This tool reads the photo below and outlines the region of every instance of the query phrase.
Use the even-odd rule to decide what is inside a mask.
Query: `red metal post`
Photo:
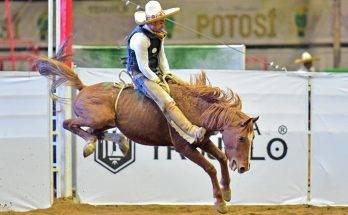
[[[61,0],[61,6],[60,15],[61,19],[60,22],[61,26],[60,35],[60,44],[63,45],[67,38],[72,36],[72,21],[73,17],[72,12],[72,0]],[[71,56],[72,52],[72,38],[71,38],[69,43],[66,48],[66,54]],[[69,66],[71,66],[71,61],[69,61],[65,63]]]
[[[72,196],[72,162],[71,158],[72,154],[71,138],[71,134],[64,132],[62,126],[61,128],[60,143],[62,151],[64,157],[61,163],[61,167],[60,171],[62,182],[63,180],[62,187],[62,196],[67,197]],[[73,16],[72,9],[72,0],[60,0],[60,42],[61,46],[69,37],[72,37],[72,14]],[[72,117],[71,106],[65,105],[61,103],[61,113],[59,113],[58,120],[62,121],[63,119]],[[64,85],[61,92],[60,92],[63,97],[71,97],[71,89],[67,89]],[[72,38],[67,45],[65,54],[70,55],[72,54]],[[71,60],[65,63],[70,67],[72,66]]]

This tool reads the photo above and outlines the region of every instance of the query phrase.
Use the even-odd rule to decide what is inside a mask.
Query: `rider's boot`
[[[171,120],[183,131],[191,138],[184,138],[189,141],[188,142],[192,143],[197,142],[201,142],[204,138],[205,132],[206,134],[206,130],[205,128],[194,125],[190,122],[182,112],[176,105],[175,102],[170,102],[172,103],[169,103],[165,110],[167,113],[170,119]]]

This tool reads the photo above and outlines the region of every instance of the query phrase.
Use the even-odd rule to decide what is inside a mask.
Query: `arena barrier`
[[[348,133],[348,74],[340,74],[320,74],[312,79],[312,97],[311,101],[312,109],[311,119],[312,123],[311,136],[311,196],[311,204],[320,205],[327,205],[348,206],[348,188],[347,183],[348,179],[347,164],[348,143],[347,139]]]
[[[309,202],[307,195],[308,187],[308,96],[307,78],[277,72],[205,70],[212,85],[224,88],[229,87],[241,96],[243,103],[243,110],[251,116],[261,116],[255,129],[256,136],[252,155],[251,170],[243,175],[231,172],[232,199],[231,204],[304,204]],[[82,153],[84,142],[81,138],[77,138],[76,145],[76,196],[80,202],[92,204],[213,204],[210,180],[203,170],[191,162],[183,158],[171,148],[163,147],[158,148],[146,146],[131,144],[130,156],[124,159],[113,143],[107,142],[98,144],[97,153],[91,157],[83,158]],[[117,81],[119,70],[77,68],[78,74],[85,84],[90,84],[105,81]],[[201,70],[174,70],[173,72],[178,74],[187,80],[190,74],[196,74]],[[221,145],[221,136],[217,135],[213,140],[217,145]],[[218,170],[217,162],[213,161]]]
[[[213,86],[224,88],[229,87],[239,94],[243,101],[243,110],[251,116],[261,116],[255,127],[256,136],[252,155],[251,170],[243,175],[231,172],[232,200],[230,204],[302,204],[344,206],[348,205],[346,180],[348,175],[345,170],[347,145],[345,139],[347,131],[348,75],[342,74],[313,73],[311,79],[311,124],[310,145],[308,139],[308,75],[295,72],[233,71],[222,70],[218,71],[206,70],[207,74]],[[102,142],[98,144],[97,153],[85,159],[82,155],[83,140],[73,135],[74,148],[73,161],[74,176],[73,180],[76,197],[81,203],[102,204],[212,204],[211,184],[207,175],[199,167],[183,158],[171,148],[163,147],[149,147],[131,143],[130,155],[126,158],[119,154],[119,150],[110,142]],[[49,207],[53,200],[52,165],[49,125],[49,97],[47,93],[47,80],[34,73],[5,72],[0,74],[0,159],[0,211],[23,211]],[[85,84],[118,80],[119,69],[92,69],[76,68],[79,75]],[[189,75],[199,73],[201,70],[172,70],[187,80]],[[218,146],[222,146],[220,137],[218,134],[213,140]],[[310,191],[307,185],[310,177]],[[210,156],[206,156],[217,164]]]
[[[37,73],[29,72],[1,72],[0,75],[0,173],[0,211],[26,211],[41,208],[46,208],[50,207],[53,201],[53,197],[51,165],[51,151],[49,121],[49,106],[48,83],[46,78],[42,77]]]

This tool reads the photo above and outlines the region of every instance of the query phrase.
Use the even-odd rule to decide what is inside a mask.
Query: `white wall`
[[[15,211],[26,211],[34,209],[50,207],[52,198],[50,159],[49,126],[49,100],[47,78],[39,77],[37,73],[21,72],[1,72],[0,75],[0,172],[0,211],[14,210]]]

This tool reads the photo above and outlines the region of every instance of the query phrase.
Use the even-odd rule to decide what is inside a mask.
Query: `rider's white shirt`
[[[146,76],[149,80],[156,81],[159,79],[157,75],[151,70],[149,66],[148,53],[148,49],[150,46],[150,41],[148,37],[143,33],[139,32],[134,34],[130,40],[130,48],[135,51],[135,53],[140,71]],[[163,74],[169,73],[169,66],[164,50],[164,44],[162,39],[161,50],[159,50],[159,67]],[[144,28],[152,32],[149,27],[145,24]]]
[[[304,65],[300,65],[302,66],[296,71],[309,72],[315,72],[316,71],[314,67],[313,66],[309,69],[307,69]]]

